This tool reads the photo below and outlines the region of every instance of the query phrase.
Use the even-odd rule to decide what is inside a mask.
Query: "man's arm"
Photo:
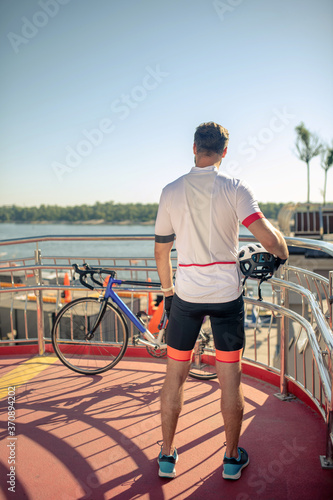
[[[155,257],[157,268],[158,273],[161,283],[162,288],[167,289],[172,287],[173,283],[172,279],[173,277],[171,258],[171,250],[173,246],[173,241],[165,243],[161,243],[155,242]],[[174,293],[173,289],[169,291],[164,293],[166,297],[173,295]]]
[[[248,228],[255,237],[264,247],[267,251],[275,255],[281,259],[287,259],[289,256],[288,248],[283,236],[267,219],[264,218],[257,220],[248,226]]]

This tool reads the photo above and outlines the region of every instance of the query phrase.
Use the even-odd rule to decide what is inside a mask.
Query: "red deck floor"
[[[321,469],[319,455],[325,454],[325,426],[321,417],[299,400],[283,403],[273,396],[278,388],[244,375],[243,380],[246,408],[240,444],[249,452],[250,464],[243,472],[241,479],[235,482],[223,480],[221,476],[225,435],[219,409],[219,389],[216,381],[199,381],[188,378],[185,394],[186,400],[179,424],[177,443],[179,455],[175,480],[163,480],[158,477],[157,455],[160,449],[156,443],[160,438],[159,395],[165,371],[165,362],[152,359],[134,359],[124,358],[116,368],[101,376],[89,377],[77,375],[56,362],[16,389],[16,421],[17,439],[15,445],[16,486],[15,494],[8,491],[4,480],[8,471],[7,396],[0,401],[1,442],[0,450],[2,486],[1,499],[8,498],[39,500],[162,499],[222,499],[250,500],[261,499],[278,500],[299,499],[324,500],[333,498],[333,471]],[[29,356],[10,356],[1,360],[0,376],[24,362]]]

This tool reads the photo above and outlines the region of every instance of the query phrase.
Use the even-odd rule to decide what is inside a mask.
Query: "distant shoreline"
[[[155,220],[143,222],[125,220],[127,221],[115,221],[111,222],[102,220],[73,221],[1,221],[0,224],[15,224],[32,225],[36,224],[37,225],[118,225],[122,226],[135,225],[139,225],[146,226],[155,224]]]

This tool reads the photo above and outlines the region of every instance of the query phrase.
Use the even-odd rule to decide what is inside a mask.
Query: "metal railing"
[[[329,288],[330,286],[329,279],[310,271],[292,266],[287,265],[289,266],[285,266],[283,279],[286,281],[293,281],[293,277],[295,278],[299,285],[304,287],[310,291],[315,295],[321,309],[325,313],[329,319],[331,319],[330,302],[330,295]],[[302,314],[304,317],[305,311],[304,306],[304,302],[302,299]]]
[[[249,297],[245,297],[247,312],[246,326],[247,338],[253,340],[246,349],[246,360],[278,374],[280,378],[280,393],[282,398],[288,398],[290,382],[294,383],[309,396],[324,418],[327,426],[326,455],[323,461],[333,465],[333,402],[332,387],[333,347],[332,322],[333,270],[329,274],[329,279],[307,270],[287,265],[282,268],[281,276],[270,280],[272,292],[263,303]],[[45,241],[94,241],[107,240],[112,241],[127,240],[142,241],[155,239],[152,235],[117,236],[93,236],[48,236],[1,241],[0,245],[22,245],[33,242],[37,244],[34,256],[0,262],[0,275],[0,317],[4,316],[3,310],[7,311],[9,337],[0,341],[0,345],[38,343],[40,355],[44,354],[45,342],[49,342],[54,315],[68,298],[61,296],[67,291],[72,297],[90,293],[73,281],[66,287],[63,282],[66,273],[72,277],[72,264],[83,262],[115,269],[123,279],[157,280],[156,265],[153,257],[42,257],[38,244]],[[322,251],[333,257],[333,246],[326,242],[296,238],[286,238],[287,245]],[[148,311],[153,289],[131,289],[127,298],[130,307],[134,310],[134,302],[138,298],[138,308]],[[291,294],[298,294],[301,302],[300,314],[290,309],[289,303]],[[254,236],[242,236],[240,241],[254,241]],[[14,338],[19,323],[24,334]],[[8,283],[3,283],[1,277],[5,274],[10,277]],[[131,323],[131,336],[135,332]],[[176,257],[173,261],[176,268]]]

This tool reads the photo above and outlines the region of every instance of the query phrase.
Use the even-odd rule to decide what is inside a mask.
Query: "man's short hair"
[[[216,154],[222,154],[224,150],[228,145],[229,137],[229,133],[227,129],[218,124],[214,122],[207,122],[199,125],[196,129],[194,136],[194,140],[197,149],[197,153],[203,153],[209,156]]]

